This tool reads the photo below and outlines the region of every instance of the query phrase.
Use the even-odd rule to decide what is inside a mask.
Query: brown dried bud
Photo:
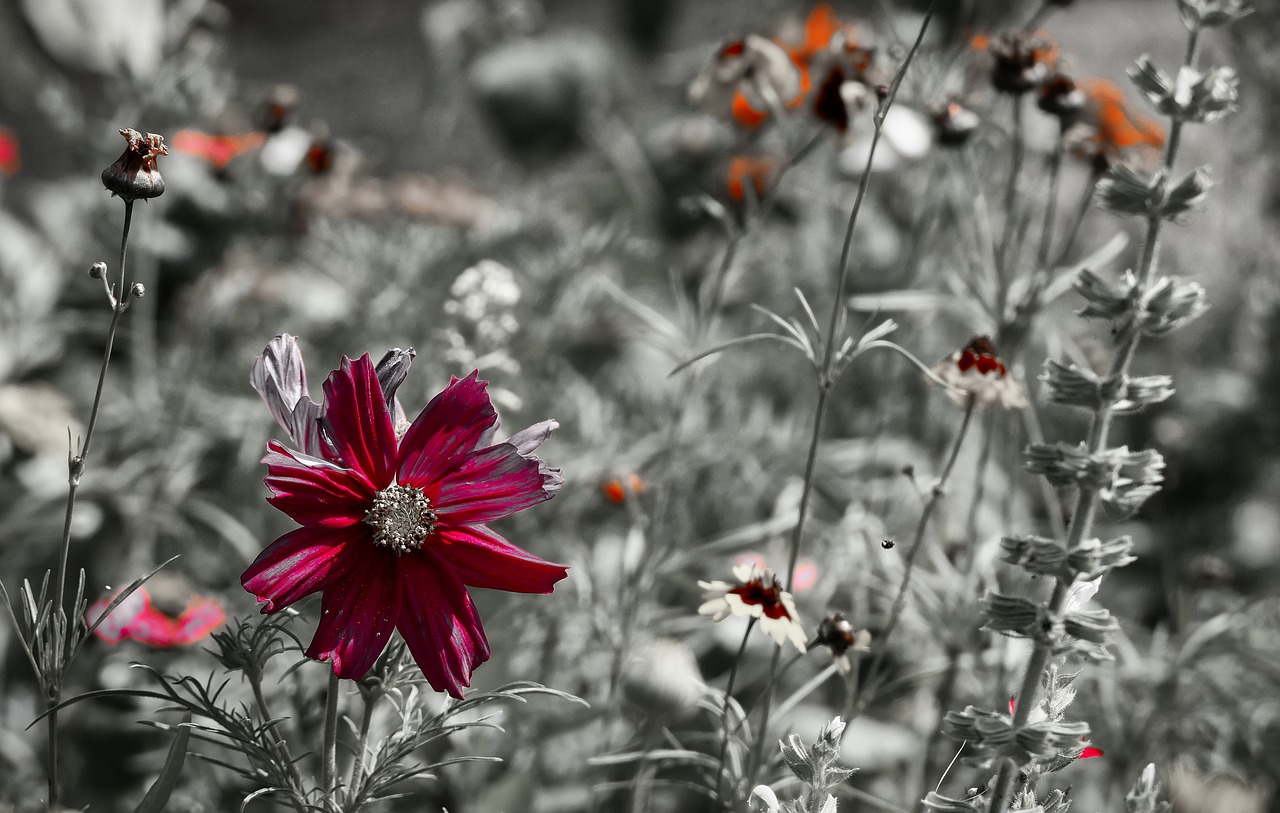
[[[1069,128],[1079,120],[1087,101],[1084,93],[1069,76],[1061,74],[1052,75],[1041,87],[1037,106],[1043,111],[1059,119],[1063,130]]]
[[[125,151],[115,163],[102,172],[104,187],[127,202],[139,199],[149,199],[157,197],[165,191],[164,182],[156,166],[156,157],[169,153],[162,136],[148,133],[144,135],[135,130],[126,128],[119,131],[128,143]]]

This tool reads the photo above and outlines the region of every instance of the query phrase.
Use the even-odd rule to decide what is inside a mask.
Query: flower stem
[[[997,260],[997,269],[999,284],[997,295],[997,314],[1003,322],[1008,292],[1011,267],[1016,264],[1009,255],[1017,231],[1018,215],[1018,194],[1025,154],[1025,140],[1023,116],[1023,99],[1021,95],[1013,95],[1012,120],[1011,163],[1005,198],[1005,211],[1006,217]]]
[[[874,116],[874,132],[847,225],[838,262],[838,279],[826,332],[818,394],[797,522],[793,530],[788,561],[786,589],[791,589],[812,490],[817,453],[826,412],[828,395],[833,384],[835,351],[840,342],[837,334],[844,309],[845,293],[849,278],[852,243],[859,215],[868,189],[877,148],[883,134],[884,122],[910,66],[919,50],[938,5],[938,0],[932,0],[913,44],[884,94]],[[774,680],[780,659],[780,646],[771,660],[769,675],[769,687],[764,699],[760,726],[757,734],[748,786],[752,785],[760,766],[775,689]]]
[[[730,735],[730,703],[736,681],[738,670],[756,620],[753,616],[749,621],[733,663],[729,676],[724,695],[724,700],[722,734],[722,740],[719,758],[719,765],[715,785],[716,794],[720,797],[722,780],[724,775],[727,751]]]
[[[285,767],[293,785],[290,789],[290,802],[298,813],[306,813],[302,796],[302,782],[296,766],[290,755],[288,747],[283,738],[279,736],[274,727],[265,731],[273,745],[276,753]],[[259,715],[264,724],[273,719],[262,686],[262,675],[257,667],[244,670],[249,681]]]
[[[359,787],[364,778],[364,761],[373,715],[377,700],[381,697],[380,693],[371,693],[364,698],[364,705],[349,789],[349,793],[352,797],[359,792]]]
[[[872,695],[872,691],[879,688],[881,670],[888,653],[888,644],[905,608],[906,598],[918,553],[922,548],[929,521],[945,493],[947,483],[956,463],[962,445],[971,424],[976,405],[975,398],[971,393],[967,399],[963,420],[938,483],[934,486],[919,519],[912,544],[905,558],[903,576],[888,620],[876,643],[876,651],[868,669],[868,678],[860,686],[851,703],[850,721],[859,714]]]
[[[112,298],[112,312],[93,402],[85,434],[76,451],[68,456],[68,491],[55,587],[54,612],[61,616],[64,623],[51,626],[65,637],[72,626],[67,621],[76,608],[65,609],[65,592],[73,518],[77,491],[84,469],[99,413],[106,375],[120,318],[128,304],[129,290],[125,274],[125,262],[134,201],[125,201],[125,216],[122,231],[119,264],[120,283]],[[56,809],[59,795],[57,754],[58,750],[57,711],[50,711],[47,720],[47,753],[48,807]],[[47,707],[51,709],[60,703],[66,659],[59,658],[58,674],[45,675]],[[52,648],[69,651],[75,643],[65,639],[52,641]]]
[[[1037,641],[1029,660],[1017,698],[1013,722],[1015,730],[1025,726],[1032,708],[1036,706],[1039,684],[1052,653],[1052,641]],[[1095,488],[1085,485],[1080,488],[1066,543],[1067,551],[1074,551],[1090,533],[1099,503],[1099,495]],[[1155,212],[1147,218],[1147,232],[1139,267],[1137,294],[1139,298],[1148,290],[1156,268],[1163,222],[1160,212]],[[1006,813],[1014,791],[1014,783],[1020,769],[1012,760],[1004,759],[1001,764],[989,808],[989,813]],[[1106,447],[1114,414],[1114,403],[1103,403],[1095,413],[1086,447],[1088,455],[1095,455]],[[1134,329],[1120,347],[1108,373],[1108,380],[1122,379],[1127,375],[1142,333]],[[1182,121],[1175,118],[1172,123],[1164,157],[1163,170],[1166,174],[1172,170],[1179,148]],[[1048,602],[1047,617],[1052,623],[1060,620],[1068,592],[1068,585],[1058,581]],[[1198,51],[1198,31],[1193,29],[1190,35],[1184,65],[1194,67]]]
[[[322,783],[324,798],[332,810],[338,810],[337,799],[336,747],[337,741],[338,701],[340,690],[340,679],[335,672],[330,671],[327,695],[324,734],[324,746],[322,772]]]

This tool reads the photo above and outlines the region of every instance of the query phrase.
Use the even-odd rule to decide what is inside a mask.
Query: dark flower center
[[[762,606],[765,616],[772,619],[785,618],[790,618],[790,614],[781,600],[782,588],[775,578],[770,580],[771,584],[765,584],[764,580],[757,579],[728,591],[737,595],[745,604]]]
[[[364,521],[374,529],[374,541],[377,545],[390,548],[398,555],[420,549],[428,537],[436,531],[437,516],[430,501],[420,489],[394,484],[377,493]]]

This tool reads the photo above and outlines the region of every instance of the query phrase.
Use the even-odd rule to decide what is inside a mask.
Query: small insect
[[[895,545],[895,541],[891,539],[883,539],[881,543],[883,549],[887,550],[892,549]]]

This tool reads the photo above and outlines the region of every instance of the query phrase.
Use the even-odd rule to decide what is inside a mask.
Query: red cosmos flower
[[[243,586],[265,604],[264,612],[276,612],[315,592],[323,591],[321,619],[306,656],[331,663],[338,677],[361,679],[388,643],[393,630],[398,630],[433,689],[461,698],[475,668],[490,657],[489,645],[467,586],[546,595],[568,568],[543,560],[509,543],[486,525],[552,497],[564,480],[531,453],[557,427],[553,420],[530,428],[501,443],[489,444],[498,419],[478,373],[455,379],[399,434],[373,361],[367,354],[354,362],[346,357],[325,381],[320,459],[271,442],[267,453],[269,502],[303,526],[272,542],[241,577]]]
[[[156,648],[190,645],[203,639],[226,621],[225,609],[217,599],[193,595],[178,617],[171,617],[153,605],[151,597],[145,588],[139,587],[114,608],[111,612],[93,631],[96,636],[112,645],[128,638]],[[91,626],[105,613],[115,596],[101,598],[86,610],[86,620]]]
[[[208,162],[216,171],[221,172],[236,158],[243,154],[260,148],[266,142],[266,134],[258,132],[251,132],[243,134],[208,134],[193,130],[182,130],[174,134],[172,141],[173,149],[177,152],[191,154]]]
[[[11,176],[17,173],[21,165],[19,144],[13,132],[7,128],[0,127],[0,175]]]

